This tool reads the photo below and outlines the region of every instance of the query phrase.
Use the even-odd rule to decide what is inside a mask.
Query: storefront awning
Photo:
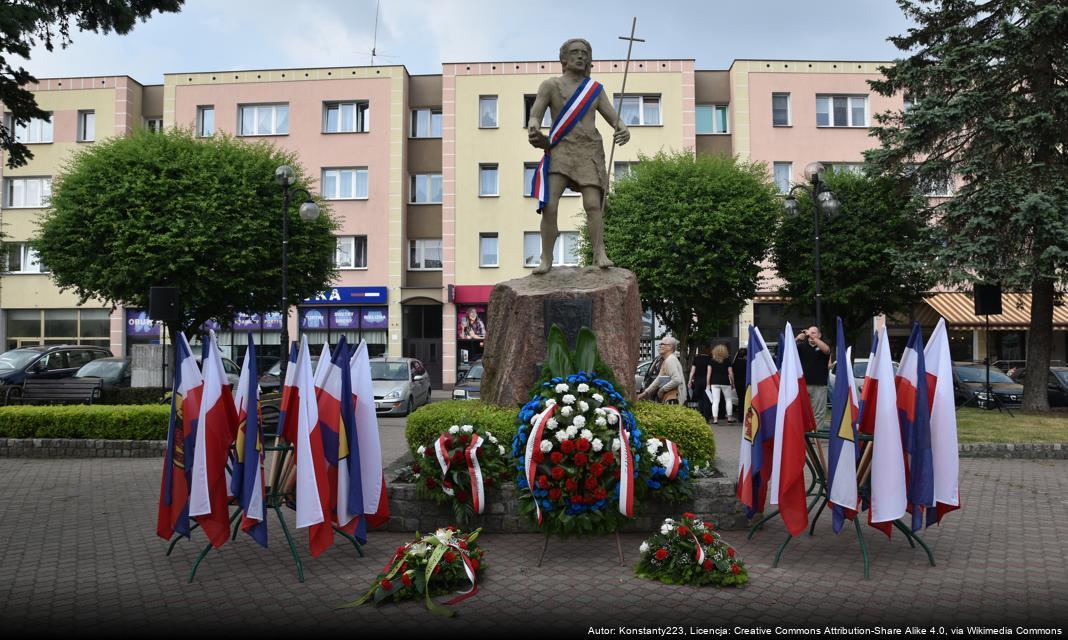
[[[468,304],[469,305],[484,305],[488,304],[491,293],[495,285],[456,285],[454,291],[454,297],[453,302],[458,305]]]
[[[971,294],[962,292],[936,293],[925,299],[926,304],[946,320],[951,329],[981,329],[987,326],[987,316],[979,316],[974,313],[974,301]],[[1030,325],[1031,303],[1031,295],[1026,293],[1003,293],[1002,298],[1002,314],[988,316],[990,329],[1001,330],[1028,330]],[[1068,330],[1068,305],[1054,306],[1053,323],[1056,330]]]

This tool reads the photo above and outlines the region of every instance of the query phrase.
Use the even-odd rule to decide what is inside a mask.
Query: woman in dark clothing
[[[746,380],[747,356],[747,347],[739,347],[732,364],[732,372],[733,384],[737,394],[740,407],[740,414],[744,411]]]
[[[709,350],[708,346],[702,346],[695,358],[688,377],[689,398],[696,400],[700,411],[706,422],[711,418],[711,405],[706,390],[708,386],[709,368],[710,361]]]

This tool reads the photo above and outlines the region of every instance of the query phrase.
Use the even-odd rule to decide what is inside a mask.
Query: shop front
[[[463,376],[473,363],[480,361],[484,353],[487,329],[489,323],[488,312],[489,298],[494,285],[459,285],[454,288],[453,298],[456,314],[456,347],[457,379]]]
[[[389,310],[387,304],[387,287],[337,287],[305,300],[299,308],[300,334],[307,336],[309,345],[315,355],[320,352],[324,344],[336,345],[340,337],[344,336],[349,344],[355,346],[362,340],[367,342],[369,355],[373,357],[385,354],[388,347]]]

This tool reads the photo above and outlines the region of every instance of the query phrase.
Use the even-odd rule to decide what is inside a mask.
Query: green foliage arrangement
[[[136,440],[165,440],[170,412],[169,405],[133,405],[119,406],[97,405],[41,406],[12,406],[0,407],[0,436],[15,438],[58,438]]]
[[[754,296],[762,262],[771,243],[771,233],[783,207],[764,165],[747,163],[732,157],[683,152],[645,157],[614,185],[606,206],[604,240],[608,256],[617,266],[631,270],[638,279],[643,304],[661,317],[672,334],[680,341],[680,353],[688,358],[690,344],[709,339],[720,325],[734,320],[746,302]]]
[[[280,236],[283,195],[273,176],[278,165],[289,164],[297,171],[296,188],[309,184],[293,154],[264,143],[251,144],[219,133],[209,139],[196,139],[190,131],[174,130],[158,133],[139,131],[130,136],[97,142],[79,151],[54,183],[51,204],[33,244],[61,289],[71,289],[82,298],[146,308],[150,285],[176,285],[185,315],[181,327],[168,327],[173,331],[196,331],[209,318],[224,322],[238,311],[258,312],[277,307],[278,283],[281,279]],[[323,215],[308,223],[297,214],[302,198],[293,196],[289,213],[288,269],[290,305],[321,291],[335,276],[336,223],[322,203]]]
[[[908,109],[876,114],[872,131],[881,145],[866,155],[874,170],[921,186],[952,178],[956,184],[952,197],[930,201],[929,212],[936,245],[924,258],[950,283],[986,281],[1031,293],[1031,323],[1027,341],[1027,367],[1045,371],[1053,350],[1053,310],[1061,297],[1068,272],[1068,132],[1068,87],[1063,70],[1068,67],[1068,8],[1065,3],[1030,0],[944,1],[898,0],[910,26],[906,34],[889,38],[903,56],[880,68],[884,78],[868,83],[881,96],[909,95],[912,104]],[[1045,410],[1049,404],[1043,375],[1025,379],[1023,407],[1027,410]]]
[[[838,197],[842,209],[834,216],[822,215],[820,221],[823,318],[842,317],[851,342],[868,330],[871,317],[882,314],[908,314],[936,282],[929,264],[915,255],[921,246],[929,244],[930,235],[923,214],[924,198],[895,179],[844,172],[825,171],[821,177]],[[775,233],[772,254],[778,274],[786,281],[785,292],[795,303],[794,308],[812,318],[811,302],[815,297],[813,202],[807,191],[798,189],[795,193],[799,201],[799,215],[784,215]]]
[[[454,425],[476,424],[479,429],[491,432],[503,443],[510,443],[515,434],[517,409],[503,408],[477,400],[449,400],[429,404],[419,408],[408,417],[405,432],[406,442],[415,459],[419,458],[418,448],[431,442]]]
[[[676,443],[683,455],[687,458],[694,469],[706,466],[714,462],[716,453],[714,434],[698,412],[681,405],[668,405],[651,402],[638,402],[632,407],[635,417],[642,430],[644,437],[666,438]]]
[[[695,514],[685,513],[679,521],[669,518],[664,521],[659,532],[641,544],[640,549],[641,557],[635,570],[636,576],[673,585],[693,585],[742,586],[748,582],[748,575],[743,564],[736,556],[736,552],[714,529],[712,523],[700,520]]]

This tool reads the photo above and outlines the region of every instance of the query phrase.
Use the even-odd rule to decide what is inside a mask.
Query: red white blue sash
[[[546,149],[533,177],[531,193],[538,201],[537,212],[541,213],[548,203],[548,180],[551,148],[557,145],[561,140],[567,136],[597,100],[603,88],[601,84],[588,78],[584,78],[559,114],[555,118],[549,134],[549,149]]]
[[[624,423],[623,417],[617,408],[610,406],[605,408],[608,413],[616,417],[619,431],[620,451],[619,509],[620,513],[629,518],[634,518],[634,498],[635,492],[633,470],[635,466],[633,454],[630,447],[629,434]]]
[[[535,419],[527,443],[524,456],[526,479],[535,504],[538,525],[541,526],[543,517],[539,501],[536,495],[534,495],[537,470],[537,464],[534,460],[535,454],[539,450],[542,437],[545,432],[548,421],[557,410],[557,404],[552,404],[544,409]]]

